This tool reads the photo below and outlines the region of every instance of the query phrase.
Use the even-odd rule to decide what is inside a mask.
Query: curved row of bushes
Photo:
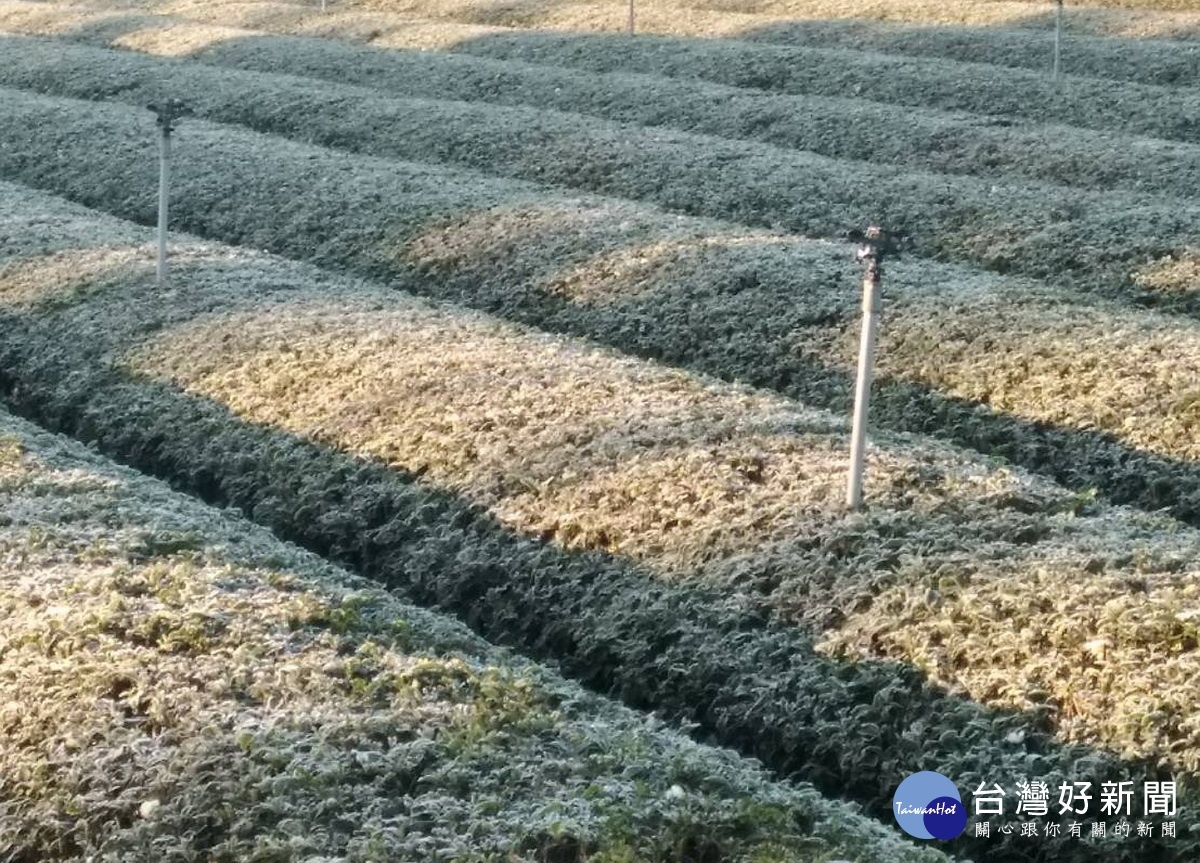
[[[1199,145],[1056,125],[1014,125],[985,115],[897,106],[845,96],[800,96],[759,92],[697,81],[615,72],[602,75],[561,68],[436,53],[386,52],[344,44],[274,37],[262,32],[215,28],[170,16],[129,15],[137,33],[127,35],[112,13],[91,13],[96,29],[70,33],[69,38],[169,55],[185,47],[204,63],[246,70],[307,76],[342,84],[369,86],[398,97],[467,100],[587,114],[607,120],[653,127],[655,137],[664,144],[678,136],[668,130],[738,140],[738,150],[762,150],[747,141],[880,165],[1019,182],[1038,181],[1096,191],[1119,190],[1176,197],[1200,196]],[[9,1],[0,5],[0,25],[29,34],[50,34],[79,15],[42,4]],[[7,47],[22,56],[8,82],[45,82],[54,69],[38,69],[50,61],[47,54],[14,42]],[[442,118],[431,105],[413,105],[425,122],[424,134],[437,134]],[[91,94],[103,94],[111,85],[103,76],[86,84]],[[732,143],[707,141],[705,146],[728,151]],[[126,59],[122,74],[137,74],[134,61]],[[77,53],[74,58],[83,67],[88,57]],[[775,157],[803,160],[798,153]]]
[[[142,107],[159,92],[194,93],[190,105],[201,117],[380,156],[455,163],[494,173],[648,201],[674,210],[820,236],[832,236],[878,211],[881,218],[910,227],[920,253],[979,261],[993,268],[1061,278],[1068,275],[1077,285],[1122,283],[1121,273],[1109,274],[1114,262],[1135,264],[1146,259],[1150,250],[1178,247],[1194,237],[1187,227],[1191,207],[1181,202],[1119,192],[1100,194],[1041,184],[996,184],[992,178],[895,171],[883,165],[824,158],[803,152],[641,125],[668,110],[686,115],[677,125],[691,128],[712,115],[710,99],[693,99],[690,105],[614,81],[614,90],[598,90],[597,79],[573,82],[609,103],[638,100],[640,112],[618,127],[604,119],[521,106],[399,98],[391,94],[409,89],[404,79],[380,78],[348,56],[341,59],[356,70],[343,75],[372,83],[370,88],[282,75],[235,70],[34,39],[9,38],[2,44],[15,61],[0,74],[0,85],[93,100],[114,99]],[[287,56],[294,71],[304,71],[304,53],[294,46]],[[1093,261],[1076,255],[1076,243],[1095,249]],[[492,97],[500,86],[492,79],[481,96]],[[1174,211],[1181,217],[1176,228],[1163,224]],[[1023,243],[1016,237],[1024,230],[1034,236]],[[253,63],[266,66],[261,51]],[[526,99],[536,102],[537,88]]]
[[[1127,192],[1100,193],[1041,183],[998,183],[989,178],[917,171],[898,172],[889,166],[676,134],[662,129],[618,133],[595,122],[586,168],[568,160],[569,172],[557,177],[547,165],[543,177],[649,199],[697,214],[707,213],[819,236],[834,235],[873,217],[909,230],[923,255],[970,261],[997,271],[1054,279],[1075,287],[1189,306],[1189,293],[1170,297],[1143,294],[1133,284],[1133,273],[1147,261],[1200,244],[1188,202]],[[671,92],[641,91],[631,79],[610,81],[587,75],[577,76],[563,100],[563,81],[524,74],[519,66],[481,67],[468,63],[438,79],[439,60],[312,41],[276,45],[273,52],[252,40],[211,49],[216,61],[362,84],[381,90],[537,105],[578,106],[580,92],[607,118],[648,126],[673,125],[736,137],[738,132],[700,118],[713,116],[711,98],[676,99]],[[452,137],[470,134],[470,106],[444,107],[456,128],[438,130],[421,109],[437,112],[437,106],[414,105],[412,112],[366,117],[358,124],[376,135],[400,134],[415,142],[435,140],[440,158],[483,161],[470,151],[488,144]],[[142,66],[140,87],[113,86],[95,67],[136,71],[135,59],[96,55],[83,58],[75,82],[49,65],[39,74],[15,70],[5,80],[58,92],[134,100],[151,87],[149,65]],[[249,97],[240,111],[226,107],[217,114],[221,119],[303,134],[305,121],[278,98],[252,104]],[[515,107],[505,134],[520,137],[518,121],[572,136],[563,149],[576,149],[587,123]],[[372,140],[347,128],[335,141],[343,146]],[[355,104],[343,96],[327,108],[352,116]],[[752,126],[776,115],[754,107],[746,123]],[[180,86],[191,76],[220,74],[177,67]],[[310,84],[280,83],[296,100]],[[394,132],[388,126],[420,119],[422,128]],[[697,189],[696,171],[705,171],[704,185]],[[62,49],[43,48],[50,60]],[[474,133],[473,137],[489,139],[494,133]]]
[[[947,858],[934,848],[918,849],[845,804],[829,801],[810,788],[770,782],[759,767],[703,746],[485,643],[462,626],[417,609],[230,514],[218,512],[0,410],[0,556],[22,564],[0,568],[0,698],[1,846],[12,860],[294,861],[320,856],[348,860],[696,860],[795,863],[850,859],[939,863]]]
[[[194,232],[388,279],[397,279],[417,292],[454,299],[549,329],[582,334],[627,350],[766,386],[844,411],[849,393],[856,278],[849,249],[680,217],[612,199],[579,199],[533,186],[445,168],[347,155],[194,121],[180,128],[175,210],[176,223]],[[879,389],[872,420],[885,427],[936,433],[1056,476],[1079,490],[1097,486],[1115,500],[1170,511],[1186,520],[1200,519],[1200,473],[1193,465],[1197,412],[1187,398],[1199,351],[1194,325],[1111,306],[1076,303],[1017,282],[917,261],[890,268],[883,365],[894,376]],[[143,222],[155,218],[154,137],[150,114],[80,102],[57,101],[9,90],[0,167],[10,175]],[[398,149],[406,134],[372,127],[389,104],[364,100],[362,120],[354,122],[353,91],[333,90],[320,99],[284,82],[256,81],[289,112],[268,113],[270,107],[180,66],[180,80],[209,81],[213,95],[194,100],[223,117],[276,122],[343,141],[348,133]],[[696,195],[700,174],[679,163],[675,193]],[[1063,388],[1059,379],[1091,382],[1088,387]],[[624,166],[638,177],[638,150]],[[1009,323],[1002,331],[990,324],[996,314]],[[990,401],[1012,415],[980,407]],[[1142,373],[1152,361],[1157,380]]]
[[[678,0],[641,0],[639,7],[643,31],[691,36],[706,35],[730,36],[759,27],[797,19],[824,20],[848,18],[943,25],[1016,26],[1028,29],[1046,29],[1053,26],[1054,10],[1031,0],[961,0],[952,4],[930,0],[794,0]],[[428,16],[450,21],[483,22],[499,26],[620,31],[624,24],[620,10],[581,1],[556,3],[516,2],[495,6],[464,0],[356,0],[356,4],[371,9],[411,15]],[[1116,5],[1095,0],[1072,3],[1069,11],[1073,29],[1094,33],[1123,36],[1193,38],[1200,32],[1200,18],[1186,0],[1123,0]]]
[[[10,231],[2,282],[5,306],[0,334],[0,384],[12,401],[38,418],[221,504],[237,506],[273,530],[427,603],[458,613],[485,636],[558,661],[567,673],[639,707],[696,723],[718,740],[757,756],[780,772],[814,781],[822,790],[862,800],[874,815],[886,818],[897,781],[916,769],[936,769],[973,789],[987,776],[1009,784],[1031,774],[1057,782],[1152,777],[1162,772],[1135,761],[1123,763],[1088,747],[1061,745],[1048,732],[1055,720],[1046,708],[1004,715],[927,689],[914,671],[895,664],[834,662],[813,652],[810,638],[795,627],[771,625],[754,594],[736,586],[670,585],[620,555],[571,552],[504,528],[484,512],[412,476],[444,476],[454,463],[422,464],[342,437],[335,417],[348,403],[331,402],[325,419],[266,417],[261,406],[321,402],[313,386],[351,371],[395,342],[385,321],[422,315],[419,306],[403,296],[251,253],[201,246],[180,250],[169,294],[154,287],[150,248],[109,247],[97,215],[7,185],[2,196]],[[189,331],[228,346],[235,363],[224,377],[250,386],[220,394],[180,378],[191,394],[168,382],[171,367],[154,358],[195,349]],[[1033,530],[1013,543],[1038,543],[1038,527],[1077,536],[1101,568],[1123,565],[1095,546],[1114,524],[1093,538],[1053,513],[1059,499],[1040,501],[1029,482],[990,504]],[[361,305],[382,322],[336,358],[324,356],[295,321],[306,305],[321,304],[311,321],[317,332],[337,334],[342,321],[319,310]],[[1089,860],[1099,851],[1095,843],[1065,838],[1028,843],[998,837],[978,858],[998,861]],[[826,554],[845,557],[855,545],[921,553],[928,541],[889,534],[886,510],[862,523],[858,536],[832,536]],[[1119,860],[1186,859],[1200,840],[1183,829],[1180,839],[1105,844],[1105,854]],[[253,309],[264,323],[282,322],[277,349],[261,369],[246,365],[246,342],[263,328],[244,318]],[[338,396],[358,401],[363,417],[388,401],[387,380],[370,373]],[[484,404],[475,410],[456,405],[447,422],[521,425]],[[970,508],[969,488],[989,491],[989,470],[967,461],[960,480]],[[192,353],[198,373],[222,376],[221,351]],[[1160,544],[1143,563],[1147,574],[1174,567],[1171,548]],[[454,454],[431,426],[424,430],[426,453]],[[477,332],[470,316],[456,323],[460,348]],[[589,353],[559,342],[565,368]],[[80,220],[94,237],[74,254],[66,248],[81,231]],[[425,310],[425,317],[453,322],[453,309]],[[121,243],[130,229],[113,221],[113,239]],[[974,856],[980,845],[963,840],[958,847]],[[1132,534],[1140,518],[1123,515]],[[385,421],[371,435],[388,435]]]
[[[704,80],[732,86],[805,95],[852,96],[890,104],[985,114],[1038,123],[1054,123],[1104,131],[1117,131],[1190,142],[1200,142],[1200,121],[1196,121],[1200,99],[1187,89],[1074,77],[1056,84],[1043,73],[932,59],[917,59],[839,49],[822,49],[715,40],[696,40],[649,36],[632,40],[606,35],[515,32],[482,36],[459,44],[454,50],[482,57],[562,66],[592,72],[638,72]]]
[[[662,36],[647,33],[632,41],[620,33],[525,31],[527,27],[556,26],[534,10],[531,15],[517,18],[473,15],[433,9],[425,2],[400,6],[386,1],[324,20],[288,4],[256,3],[245,16],[216,7],[185,10],[184,15],[191,20],[293,33],[340,36],[404,47],[411,32],[424,48],[430,44],[487,57],[521,60],[603,72],[644,72],[789,93],[841,97],[851,95],[876,102],[972,112],[1187,141],[1200,141],[1195,97],[1184,88],[1071,76],[1058,86],[1044,72],[929,57],[906,57],[863,51],[727,39],[693,39],[686,23]],[[570,30],[622,30],[624,17],[586,3],[575,7],[587,17]],[[739,16],[750,33],[766,23],[759,15]],[[673,8],[664,20],[688,22],[687,11]],[[434,39],[428,31],[428,18],[438,18],[439,35]],[[355,24],[359,15],[371,22],[369,29]]]
[[[936,57],[954,61],[1022,68],[1049,75],[1052,65],[1054,36],[1052,31],[993,27],[986,28],[887,23],[874,20],[819,20],[773,21],[743,35],[746,40],[821,48],[833,47],[918,57]],[[1066,74],[1157,85],[1186,86],[1200,84],[1200,60],[1194,43],[1140,39],[1094,37],[1071,28],[1072,9],[1066,10],[1066,35],[1063,45],[1063,68]]]

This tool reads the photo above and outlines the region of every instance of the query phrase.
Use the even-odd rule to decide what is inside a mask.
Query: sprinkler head
[[[882,262],[885,257],[898,256],[906,245],[907,236],[896,232],[886,230],[876,224],[870,224],[865,231],[851,230],[845,235],[847,239],[858,244],[856,251],[856,260],[862,262],[871,261]]]
[[[168,133],[173,132],[175,122],[182,117],[192,115],[192,111],[182,100],[172,98],[158,103],[151,103],[147,107],[156,114],[156,124]]]
[[[882,265],[885,258],[892,257],[899,257],[901,251],[911,245],[907,236],[898,232],[886,230],[876,224],[870,224],[865,231],[853,230],[846,233],[846,238],[858,244],[856,251],[856,260],[864,265],[866,276],[876,281],[882,276]]]

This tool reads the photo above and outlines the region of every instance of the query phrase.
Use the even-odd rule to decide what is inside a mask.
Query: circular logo
[[[911,836],[922,839],[951,840],[962,834],[966,828],[967,817],[966,808],[956,787],[949,779],[939,773],[931,771],[922,771],[909,776],[900,784],[893,798],[893,812],[899,826]]]

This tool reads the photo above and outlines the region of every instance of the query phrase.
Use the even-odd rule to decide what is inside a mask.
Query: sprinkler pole
[[[1053,74],[1053,79],[1055,83],[1059,82],[1061,75],[1061,52],[1064,10],[1064,0],[1056,0],[1056,17],[1054,51]]]
[[[171,155],[171,136],[176,120],[190,112],[179,99],[170,99],[160,104],[152,104],[147,107],[156,114],[156,123],[160,130],[160,177],[158,223],[157,283],[160,288],[166,286],[169,188]]]
[[[167,270],[167,245],[170,165],[171,147],[170,129],[166,124],[160,124],[160,179],[158,217],[157,283],[159,287],[165,286]]]
[[[882,265],[887,239],[879,225],[870,225],[862,238],[855,257],[864,265],[862,285],[862,308],[863,312],[852,431],[846,505],[852,510],[860,510],[862,506],[866,435],[876,338],[881,300]]]

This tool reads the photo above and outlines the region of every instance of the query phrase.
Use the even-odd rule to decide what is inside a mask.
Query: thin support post
[[[856,257],[864,266],[862,286],[862,318],[859,356],[853,417],[846,502],[851,511],[862,509],[865,465],[866,436],[878,320],[881,303],[882,264],[886,252],[893,251],[894,238],[887,234],[878,225],[871,225],[863,235],[855,234],[861,241]]]
[[[1056,16],[1054,50],[1053,67],[1053,79],[1055,83],[1059,82],[1061,75],[1061,59],[1062,37],[1064,13],[1064,4],[1063,0],[1056,0]]]
[[[635,0],[629,0],[628,13],[628,33],[631,37],[635,35]]]
[[[167,244],[169,188],[171,155],[171,134],[178,119],[191,113],[190,109],[178,99],[169,99],[163,102],[149,105],[148,108],[156,114],[156,124],[160,131],[160,177],[158,227],[157,284],[161,287],[165,286],[167,275]]]
[[[866,432],[878,321],[878,310],[881,294],[879,280],[876,275],[869,274],[863,281],[863,312],[851,444],[850,468],[847,492],[847,506],[854,510],[861,509],[865,458]]]
[[[162,124],[160,139],[160,178],[158,222],[157,284],[161,287],[165,286],[167,274],[167,243],[169,187],[171,152],[171,131],[168,124]]]

